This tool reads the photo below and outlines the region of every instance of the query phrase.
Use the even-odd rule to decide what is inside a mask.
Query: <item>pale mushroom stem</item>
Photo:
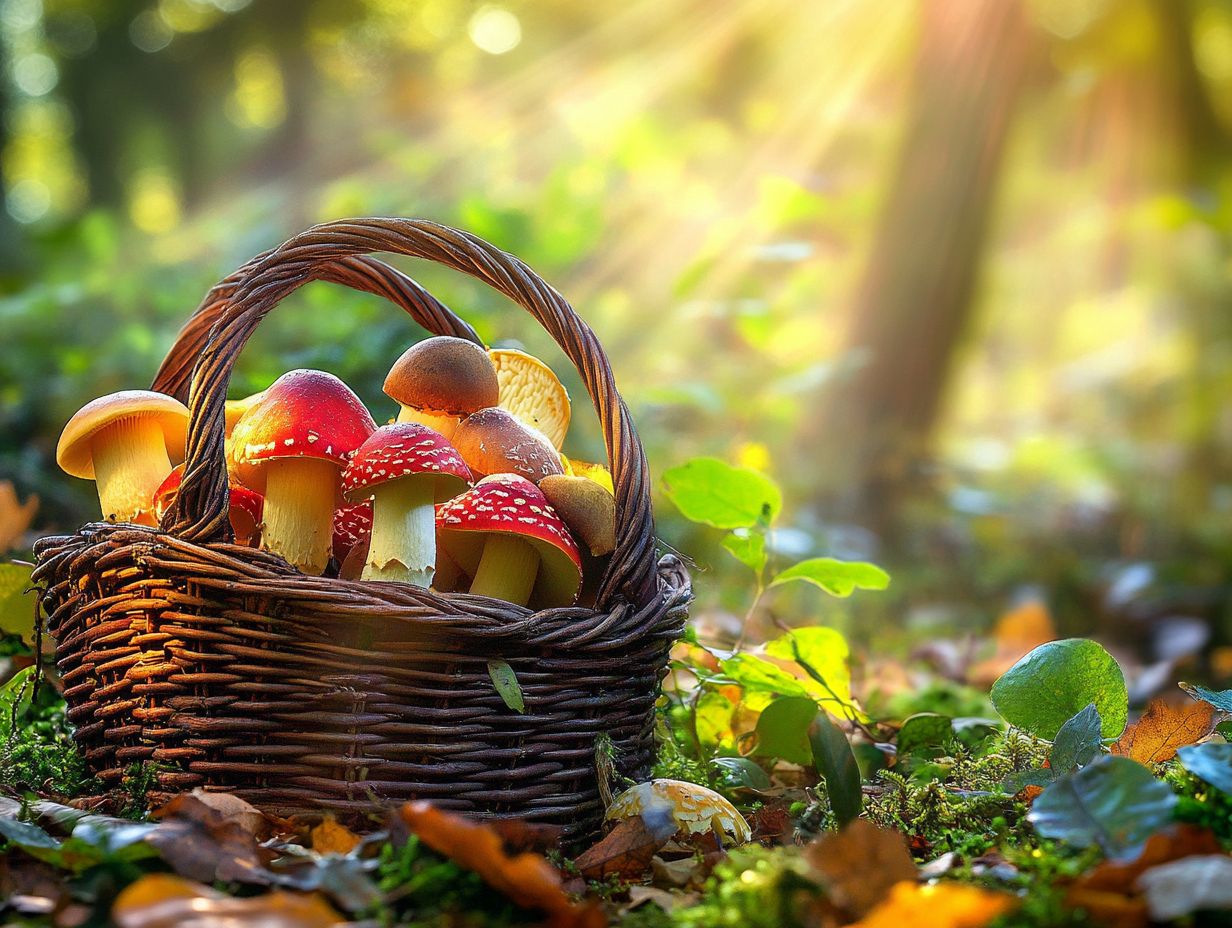
[[[526,605],[532,592],[540,565],[540,556],[532,545],[517,536],[494,533],[487,538],[469,593],[503,600],[518,605]]]
[[[107,520],[153,525],[153,496],[172,469],[162,428],[154,418],[132,417],[117,420],[93,438],[92,449],[96,486],[103,516]]]
[[[446,415],[440,415],[424,410],[419,410],[402,404],[396,422],[411,422],[421,424],[436,431],[447,439],[452,439],[460,422],[458,418]]]
[[[431,585],[435,568],[436,551],[434,500],[434,479],[409,477],[374,487],[371,542],[361,579],[368,580],[403,582],[426,588]]]
[[[305,574],[321,576],[329,562],[332,545],[332,524],[340,472],[336,464],[328,461],[310,458],[285,458],[270,461],[266,466],[266,487],[262,530],[261,547],[280,555]]]

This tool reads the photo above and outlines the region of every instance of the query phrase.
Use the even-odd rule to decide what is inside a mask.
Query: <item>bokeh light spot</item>
[[[25,94],[36,97],[45,95],[54,89],[59,79],[59,73],[55,63],[49,56],[37,52],[21,56],[13,64],[12,77],[15,84]]]
[[[180,204],[178,194],[169,176],[160,169],[147,169],[138,174],[133,182],[129,206],[130,217],[134,225],[143,232],[157,234],[170,231],[180,220]]]
[[[235,88],[227,100],[226,111],[228,118],[237,125],[248,128],[269,129],[281,124],[286,116],[286,106],[283,79],[277,60],[271,52],[261,47],[243,52],[237,60],[235,68]]]
[[[154,53],[160,51],[168,46],[174,37],[174,32],[155,11],[147,11],[140,14],[132,20],[129,29],[130,41],[140,50],[149,53]]]
[[[6,207],[9,214],[17,221],[24,224],[32,223],[44,217],[50,209],[51,203],[50,191],[45,184],[37,180],[27,179],[18,182],[8,190],[6,197]]]
[[[511,11],[498,6],[483,6],[473,15],[468,26],[468,33],[473,44],[481,50],[494,55],[506,54],[521,43],[522,33],[520,21]]]

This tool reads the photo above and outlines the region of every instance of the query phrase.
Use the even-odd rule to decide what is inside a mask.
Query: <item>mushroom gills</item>
[[[369,580],[405,582],[426,588],[431,585],[436,561],[434,495],[435,479],[409,477],[373,487],[373,518],[371,539],[361,579]]]
[[[469,593],[503,600],[518,605],[526,605],[530,598],[540,566],[540,555],[533,545],[517,537],[494,534],[487,539]]]
[[[172,469],[163,431],[157,421],[148,417],[136,416],[117,420],[98,433],[91,442],[96,485],[104,518],[108,520],[153,525],[153,495]]]
[[[433,413],[427,410],[416,409],[402,404],[396,422],[411,422],[420,424],[432,429],[448,439],[452,438],[458,427],[460,419],[449,415]]]
[[[266,466],[266,478],[261,547],[278,554],[305,574],[321,576],[330,560],[332,544],[332,525],[340,469],[331,461],[303,457],[270,460]]]

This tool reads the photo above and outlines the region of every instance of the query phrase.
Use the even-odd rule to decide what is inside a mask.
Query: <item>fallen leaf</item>
[[[866,820],[857,818],[838,833],[828,833],[805,850],[806,859],[820,876],[832,901],[854,917],[864,916],[880,903],[895,885],[915,882],[918,873],[902,835],[895,831],[879,828]]]
[[[645,816],[636,816],[620,820],[612,830],[597,843],[575,858],[574,863],[582,875],[590,879],[603,879],[614,874],[626,879],[637,877],[646,872],[656,854],[676,832],[675,824],[671,820],[648,822]]]
[[[1191,701],[1175,704],[1158,698],[1151,701],[1142,717],[1135,723],[1129,726],[1111,749],[1113,754],[1128,757],[1141,763],[1161,763],[1174,757],[1178,748],[1194,744],[1210,734],[1218,720],[1214,708],[1207,702]]]
[[[259,840],[264,840],[272,834],[275,822],[264,813],[243,799],[226,792],[212,792],[197,788],[187,794],[218,815],[215,821],[232,822]],[[165,807],[174,816],[174,800]]]
[[[1232,858],[1224,853],[1189,857],[1153,868],[1139,876],[1138,885],[1145,893],[1149,911],[1153,919],[1160,922],[1169,921],[1195,912],[1232,909]]]
[[[361,838],[337,822],[333,816],[327,816],[318,824],[313,827],[310,832],[311,847],[314,851],[324,854],[335,854],[346,855],[361,843]]]
[[[563,891],[560,873],[542,857],[531,853],[507,854],[498,833],[486,824],[474,822],[440,809],[425,801],[405,803],[398,812],[401,821],[431,849],[479,875],[487,883],[520,907],[548,913],[553,928],[601,928],[607,921],[595,906],[574,904]]]
[[[677,908],[690,906],[696,904],[700,898],[699,893],[675,893],[649,886],[634,885],[629,888],[629,903],[622,908],[622,913],[630,911],[648,903],[653,903],[666,912],[670,912]]]
[[[241,823],[244,819],[218,809],[192,794],[182,794],[150,814],[161,823],[144,838],[178,874],[201,882],[232,881],[268,885],[274,881],[267,865],[275,858],[274,852],[258,845],[256,837]]]
[[[863,919],[848,928],[901,928],[905,925],[926,925],[930,928],[982,928],[994,919],[1017,907],[1018,901],[1008,894],[990,891],[950,882],[926,885],[909,882],[901,882],[893,887],[888,898]]]
[[[1039,600],[1031,600],[1001,615],[994,629],[995,651],[992,656],[971,666],[968,672],[968,681],[974,684],[988,686],[1008,670],[1020,659],[1035,648],[1057,638],[1057,633],[1047,606]]]
[[[111,917],[119,928],[218,928],[221,924],[231,928],[331,928],[344,922],[344,918],[319,896],[291,893],[279,890],[257,897],[237,898],[224,895],[207,886],[167,874],[150,874],[140,878],[122,891],[113,904]]]
[[[669,861],[657,856],[651,860],[652,881],[656,886],[671,888],[684,888],[691,885],[700,887],[713,868],[713,863],[704,858],[694,855]]]
[[[39,496],[31,494],[24,503],[19,503],[15,488],[10,480],[0,480],[0,553],[5,553],[15,549],[28,530],[39,507]]]

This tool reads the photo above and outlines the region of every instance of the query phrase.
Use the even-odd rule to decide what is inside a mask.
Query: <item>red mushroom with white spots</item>
[[[465,573],[474,577],[469,592],[536,608],[546,608],[570,605],[575,601],[581,582],[581,562],[576,542],[539,489],[530,480],[515,474],[497,474],[482,479],[470,490],[440,507],[438,528],[444,548]]]
[[[332,554],[339,567],[339,576],[345,579],[358,579],[367,554],[371,536],[373,509],[371,500],[359,503],[343,505],[334,513]]]
[[[342,492],[351,503],[373,498],[371,540],[361,576],[363,580],[398,581],[426,588],[431,585],[436,563],[435,503],[452,497],[470,485],[471,473],[458,453],[441,434],[419,423],[405,422],[380,427],[358,448],[343,474]]]
[[[238,480],[265,496],[261,548],[277,553],[306,574],[320,575],[327,567],[331,551],[333,514],[339,501],[340,474],[354,452],[376,428],[371,415],[354,393],[338,378],[322,371],[296,370],[283,374],[239,420],[232,433],[233,456]]]

